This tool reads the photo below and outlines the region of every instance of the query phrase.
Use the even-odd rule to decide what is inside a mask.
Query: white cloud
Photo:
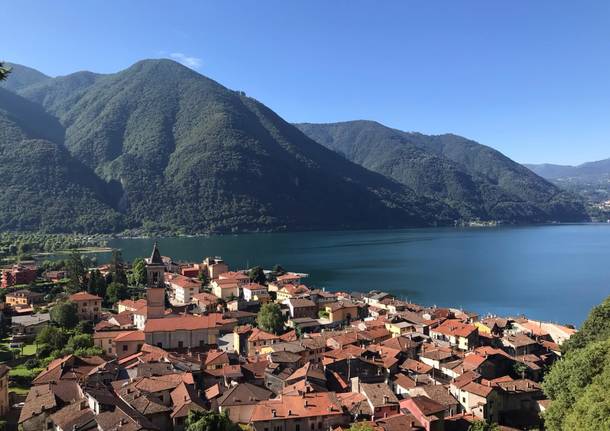
[[[202,64],[202,59],[197,57],[189,56],[183,53],[177,52],[169,53],[169,57],[190,68],[194,69],[198,69]]]

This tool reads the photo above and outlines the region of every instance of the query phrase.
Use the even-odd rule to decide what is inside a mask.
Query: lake
[[[234,270],[259,265],[268,268],[280,263],[286,270],[310,273],[306,284],[331,290],[356,291],[383,290],[420,304],[459,307],[485,314],[512,315],[524,314],[528,317],[566,323],[581,324],[589,310],[610,294],[610,224],[580,224],[494,228],[456,228],[270,233],[200,237],[158,238],[160,251],[175,260],[200,261],[206,256],[222,256]],[[108,245],[122,249],[124,258],[128,260],[149,254],[154,239],[115,239]]]

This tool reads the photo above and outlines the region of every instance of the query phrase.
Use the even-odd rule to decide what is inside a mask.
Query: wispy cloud
[[[183,53],[179,52],[174,52],[169,54],[169,57],[188,67],[193,69],[197,69],[201,67],[202,63],[202,59],[197,57],[187,55]]]

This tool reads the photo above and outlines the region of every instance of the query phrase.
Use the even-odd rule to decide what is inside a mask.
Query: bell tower
[[[165,307],[165,282],[164,278],[165,266],[162,259],[156,241],[153,247],[152,253],[150,258],[146,259],[147,285],[146,293],[147,307],[147,319],[161,318],[164,317]]]

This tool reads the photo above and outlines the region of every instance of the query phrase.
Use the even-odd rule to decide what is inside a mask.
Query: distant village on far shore
[[[483,316],[456,308],[431,307],[400,300],[388,293],[376,290],[365,293],[329,291],[308,286],[308,274],[298,272],[299,268],[250,268],[238,271],[220,257],[205,257],[201,263],[181,263],[163,255],[155,242],[150,257],[128,264],[116,257],[110,264],[89,268],[81,261],[70,262],[63,268],[39,268],[35,262],[22,262],[1,270],[1,315],[3,332],[0,348],[0,414],[9,430],[38,431],[186,430],[189,422],[206,414],[222,414],[246,431],[344,431],[356,429],[378,431],[466,431],[476,423],[499,424],[505,430],[542,427],[541,415],[549,405],[540,385],[546,371],[562,355],[560,346],[576,332],[572,327],[518,317]]]

